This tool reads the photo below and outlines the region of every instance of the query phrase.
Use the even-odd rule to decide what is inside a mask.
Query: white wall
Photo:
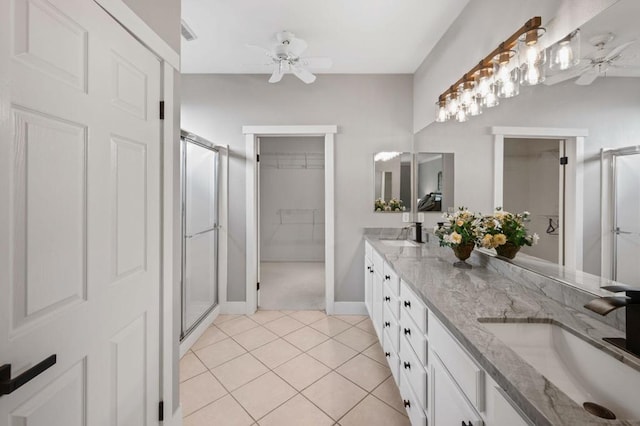
[[[181,0],[121,0],[131,9],[155,32],[177,52],[180,52],[181,36],[180,28],[181,22]]]
[[[336,277],[335,292],[337,301],[363,301],[363,279],[362,264],[363,252],[362,233],[364,227],[402,227],[401,214],[373,214],[373,153],[380,151],[412,151],[412,75],[346,75],[328,74],[319,76],[315,83],[307,85],[288,75],[278,84],[267,84],[268,75],[182,75],[182,127],[215,142],[230,145],[230,174],[229,273],[228,296],[231,301],[245,301],[245,169],[243,125],[283,125],[338,124],[338,131],[335,141],[336,163],[336,253]]]
[[[455,155],[455,205],[464,205],[482,212],[491,212],[493,207],[493,137],[490,133],[490,126],[516,126],[586,128],[590,135],[585,139],[584,224],[584,263],[586,272],[600,274],[600,172],[599,151],[601,147],[619,147],[637,144],[640,138],[640,80],[632,78],[599,78],[591,86],[579,86],[570,81],[552,86],[541,85],[522,89],[520,96],[503,101],[500,106],[487,110],[480,116],[463,123],[452,122],[432,124],[417,134],[415,141],[417,151],[453,151]],[[431,225],[435,224],[434,217],[428,216],[432,221]]]
[[[314,154],[314,159],[324,159],[324,137],[262,137],[260,141],[260,253],[261,261],[310,261],[320,262],[324,261],[324,208],[324,175],[325,171],[323,167],[300,168],[300,160],[304,160],[304,154]],[[278,168],[277,159],[288,159],[277,155],[283,153],[298,154],[289,165],[281,161]]]

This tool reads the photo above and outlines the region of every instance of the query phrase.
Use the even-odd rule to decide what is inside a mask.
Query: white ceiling
[[[310,45],[302,56],[327,56],[332,58],[333,66],[328,73],[413,73],[470,0],[237,0],[182,0],[182,17],[199,38],[190,42],[182,41],[182,73],[271,73],[273,67],[265,67],[265,57],[257,51],[247,48],[246,43],[270,48],[276,43],[275,33],[284,30],[291,31]]]

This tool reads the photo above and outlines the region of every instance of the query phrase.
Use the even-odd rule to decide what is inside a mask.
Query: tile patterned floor
[[[402,401],[368,317],[362,316],[327,316],[321,311],[259,311],[252,316],[236,315],[220,315],[180,361],[180,395],[184,418],[184,426],[290,426],[358,426],[406,426],[410,424],[403,407]]]

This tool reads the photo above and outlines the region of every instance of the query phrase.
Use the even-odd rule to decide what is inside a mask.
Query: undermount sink
[[[581,406],[585,407],[584,403],[595,403],[612,411],[618,419],[635,420],[640,419],[640,406],[638,398],[638,389],[640,389],[640,372],[626,365],[568,331],[558,324],[553,323],[487,322],[480,320],[483,326],[568,396]]]
[[[394,247],[414,247],[418,246],[418,244],[414,242],[407,240],[387,240],[384,239],[380,240],[383,244]]]

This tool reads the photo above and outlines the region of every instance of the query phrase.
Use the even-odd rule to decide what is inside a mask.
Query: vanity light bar
[[[456,91],[459,85],[471,80],[476,72],[486,68],[492,67],[492,59],[497,55],[501,53],[512,49],[517,43],[521,36],[542,27],[542,21],[541,17],[537,16],[530,19],[514,33],[490,53],[475,66],[466,73],[447,90],[440,95],[439,99],[444,99],[447,95]]]

